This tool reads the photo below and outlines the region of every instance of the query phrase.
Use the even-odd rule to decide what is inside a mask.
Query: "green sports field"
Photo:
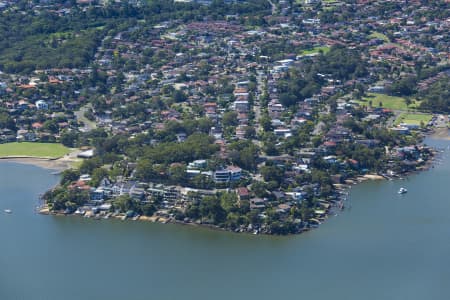
[[[321,47],[317,47],[310,49],[306,50],[302,50],[300,54],[301,55],[307,55],[319,53],[321,50],[324,54],[330,51],[330,47],[324,46]]]
[[[20,142],[10,143],[0,144],[0,157],[11,156],[25,156],[36,157],[57,158],[69,153],[70,149],[60,144],[52,143],[42,143]]]
[[[369,93],[367,97],[364,97],[362,101],[358,101],[358,103],[363,106],[370,106],[370,101],[373,108],[374,107],[380,107],[380,103],[383,108],[395,110],[403,110],[405,111],[409,109],[415,109],[419,106],[420,102],[412,99],[412,103],[408,106],[406,103],[405,98],[393,96],[390,96],[385,94]]]
[[[432,115],[430,114],[415,114],[403,113],[396,119],[395,124],[397,125],[401,123],[416,125],[421,125],[422,122],[425,126],[432,119]]]

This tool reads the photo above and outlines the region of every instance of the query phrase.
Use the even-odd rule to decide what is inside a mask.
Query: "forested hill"
[[[133,26],[137,22],[145,22],[150,25],[169,20],[181,20],[185,22],[193,20],[202,20],[206,15],[213,19],[222,18],[227,14],[237,13],[242,14],[251,13],[255,15],[268,11],[270,7],[267,1],[254,0],[237,3],[226,4],[219,1],[207,6],[194,3],[175,3],[171,1],[153,0],[138,7],[125,3],[103,6],[79,6],[72,3],[61,4],[58,10],[49,10],[44,7],[37,6],[30,8],[27,1],[18,1],[16,5],[0,13],[0,70],[10,73],[27,73],[36,69],[72,67],[87,67],[94,57],[96,49],[100,44],[103,37]]]

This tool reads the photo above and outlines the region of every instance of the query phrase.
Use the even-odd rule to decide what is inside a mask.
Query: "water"
[[[48,171],[31,166],[0,162],[0,299],[159,299],[343,299],[447,299],[450,292],[450,215],[450,153],[445,153],[443,162],[430,170],[401,181],[370,182],[354,187],[350,194],[352,209],[330,219],[318,229],[299,236],[280,237],[241,235],[185,226],[106,220],[97,221],[74,217],[39,216],[34,211],[38,195],[56,183],[58,179]],[[396,193],[402,185],[410,191],[403,196]],[[12,215],[2,213],[6,207],[14,210]],[[446,148],[449,142],[434,142]]]

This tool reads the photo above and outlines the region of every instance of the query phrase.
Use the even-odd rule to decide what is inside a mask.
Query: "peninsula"
[[[446,135],[450,110],[449,3],[445,1],[306,1],[262,0],[234,1],[80,1],[61,3],[50,1],[44,5],[26,1],[6,1],[0,7],[0,141],[0,156],[42,156],[60,161],[63,169],[60,184],[43,195],[44,205],[41,212],[98,218],[117,218],[202,225],[238,232],[273,234],[294,234],[316,227],[330,215],[345,207],[345,187],[361,180],[398,177],[426,168],[434,152],[421,143],[424,135],[437,129]],[[63,151],[47,156],[37,154],[46,145],[54,145],[43,151]],[[26,155],[14,150],[16,146],[28,149]],[[68,148],[80,149],[70,156]]]

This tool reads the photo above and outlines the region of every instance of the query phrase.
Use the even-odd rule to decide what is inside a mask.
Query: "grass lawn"
[[[77,159],[79,160],[74,161],[71,163],[71,167],[75,169],[79,169],[81,165],[83,162],[83,160],[81,159]]]
[[[396,119],[395,124],[397,125],[401,123],[411,124],[416,125],[420,125],[422,121],[423,122],[425,126],[432,118],[432,114],[415,114],[403,113]]]
[[[371,38],[377,38],[385,41],[386,42],[390,42],[389,38],[385,35],[379,32],[373,32],[368,36]]]
[[[307,55],[312,54],[319,53],[320,50],[322,50],[324,54],[330,51],[330,47],[324,46],[321,47],[317,47],[310,49],[306,50],[302,50],[300,54],[301,55]]]
[[[70,149],[60,144],[52,143],[43,143],[21,142],[10,143],[0,144],[0,156],[23,156],[42,157],[55,158],[63,156],[71,151]]]
[[[417,109],[420,103],[419,101],[413,100],[413,103],[408,106],[406,104],[405,99],[401,97],[391,96],[383,94],[369,93],[367,97],[365,97],[360,101],[358,103],[363,106],[369,106],[369,101],[372,101],[372,107],[379,107],[381,101],[383,109],[384,108],[395,110],[400,110]]]

